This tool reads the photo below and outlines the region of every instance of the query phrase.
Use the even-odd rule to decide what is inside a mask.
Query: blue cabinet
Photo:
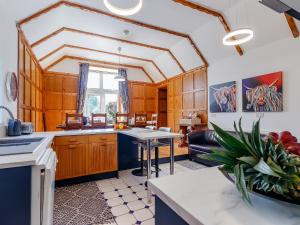
[[[18,168],[0,169],[0,225],[30,225],[31,221],[31,167],[16,167]]]

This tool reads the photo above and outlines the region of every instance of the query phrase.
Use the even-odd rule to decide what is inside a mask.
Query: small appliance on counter
[[[21,121],[17,119],[9,119],[8,123],[7,134],[9,136],[21,136],[22,132],[21,123]]]
[[[22,135],[28,135],[33,133],[34,131],[34,127],[32,123],[30,122],[22,122],[21,125],[21,129]]]

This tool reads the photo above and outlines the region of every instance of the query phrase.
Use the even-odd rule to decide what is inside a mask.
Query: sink
[[[8,139],[4,139],[0,140],[0,156],[7,155],[23,154],[32,153],[39,144],[44,138],[42,137],[40,138],[24,138]]]
[[[0,148],[3,147],[11,147],[20,146],[29,145],[32,143],[28,142],[24,142],[22,143],[6,143],[4,144],[0,143]]]

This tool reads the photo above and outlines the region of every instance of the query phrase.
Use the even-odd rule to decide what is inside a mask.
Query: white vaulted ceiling
[[[119,63],[119,58],[116,54],[118,47],[122,47],[121,63],[143,67],[156,83],[197,67],[205,65],[205,61],[199,55],[185,35],[190,36],[209,64],[238,53],[235,48],[223,46],[221,41],[225,33],[223,26],[215,17],[205,14],[169,0],[145,0],[141,12],[125,18],[177,32],[181,35],[176,35],[127,22],[95,11],[85,10],[66,4],[62,4],[22,24],[21,28],[29,43],[34,45],[32,49],[37,58],[44,69],[64,56],[72,56],[115,63]],[[194,0],[190,2],[201,4],[222,13],[231,27],[235,29],[241,26],[245,26],[253,28],[255,32],[255,37],[253,41],[242,46],[244,53],[252,49],[283,38],[291,37],[291,33],[282,15],[277,14],[253,0]],[[48,0],[28,0],[24,1],[14,0],[1,0],[1,7],[5,5],[14,17],[16,21],[20,21],[60,1]],[[69,2],[112,14],[105,7],[102,0],[69,0]],[[137,0],[111,0],[112,3],[120,7],[127,7],[137,2]],[[48,37],[46,41],[34,44],[54,32],[63,28],[68,28]],[[130,34],[126,36],[123,30],[129,30]],[[135,44],[131,42],[145,44],[143,45]],[[126,41],[124,42],[115,39],[122,39]]]

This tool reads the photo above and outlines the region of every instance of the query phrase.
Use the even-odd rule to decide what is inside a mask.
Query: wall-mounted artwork
[[[283,86],[282,77],[282,72],[278,72],[245,79],[242,82],[242,87],[243,109],[244,112],[283,112],[283,93],[282,84]]]
[[[237,82],[233,81],[232,82],[228,82],[220,84],[210,86],[209,96],[210,104],[210,112],[212,113],[227,112],[236,112],[236,83]]]

